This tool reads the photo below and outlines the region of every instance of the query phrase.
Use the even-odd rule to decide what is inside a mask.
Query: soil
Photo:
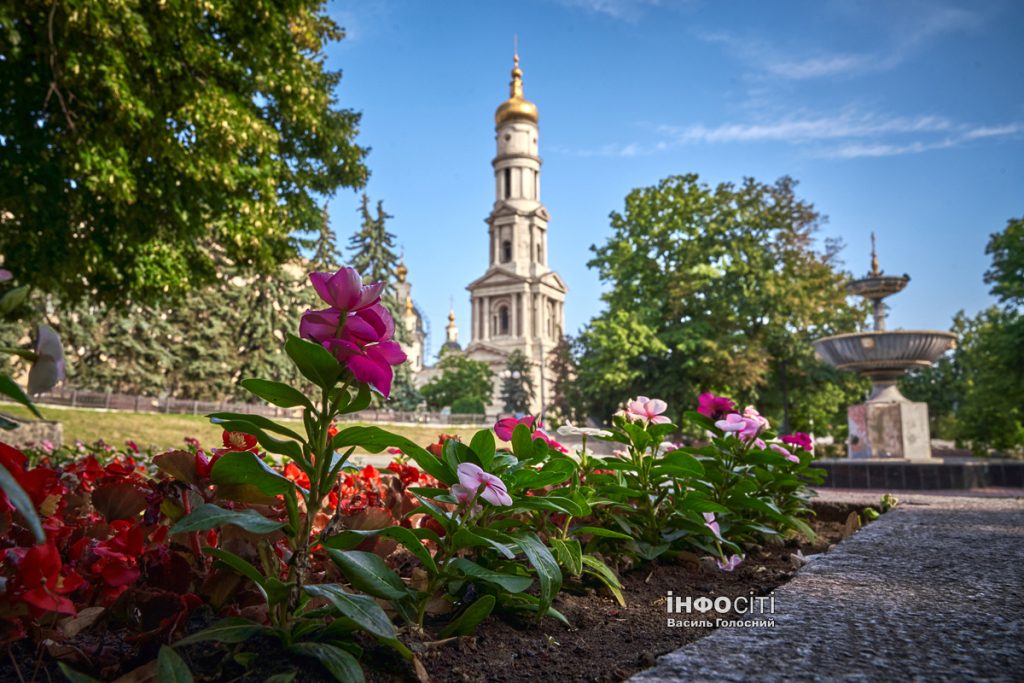
[[[686,597],[767,595],[790,579],[802,562],[797,556],[825,552],[848,535],[849,513],[862,511],[863,506],[835,503],[816,503],[812,526],[819,537],[812,542],[796,538],[783,544],[748,548],[746,561],[729,574],[689,557],[646,564],[621,576],[627,606],[622,607],[606,594],[587,587],[573,592],[563,590],[553,605],[570,620],[571,629],[549,618],[540,623],[513,615],[493,615],[480,625],[475,635],[428,642],[407,632],[400,637],[417,655],[423,669],[418,680],[414,667],[389,650],[369,642],[361,659],[369,683],[391,683],[424,680],[423,673],[434,683],[485,681],[500,683],[544,681],[620,681],[654,664],[657,657],[712,633],[713,627],[668,627],[666,606],[667,592]],[[202,644],[181,649],[197,681],[230,681],[234,683],[262,683],[270,676],[299,669],[295,683],[332,683],[334,679],[310,659],[305,667],[282,654],[274,642],[249,642],[244,650],[260,653],[247,669],[230,660],[225,661],[220,651]],[[0,682],[29,681],[36,662],[26,648],[16,648],[0,666]],[[36,681],[64,680],[51,659],[41,663]],[[712,620],[731,616],[712,611],[686,618]],[[21,677],[14,670],[13,661],[18,660]],[[145,677],[133,677],[132,683],[147,681]]]

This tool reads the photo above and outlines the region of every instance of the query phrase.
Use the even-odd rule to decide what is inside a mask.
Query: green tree
[[[420,392],[426,401],[428,408],[435,410],[452,406],[461,399],[480,402],[487,406],[490,402],[493,391],[493,373],[487,363],[480,361],[474,361],[457,352],[442,353],[438,366],[441,371],[441,375],[421,388]]]
[[[565,335],[549,354],[549,367],[553,377],[553,394],[549,407],[549,413],[553,419],[546,419],[546,423],[551,422],[562,423],[569,422],[580,424],[586,420],[586,412],[583,398],[578,380],[578,363],[579,343],[569,335]]]
[[[534,388],[532,378],[532,368],[529,360],[523,352],[516,350],[509,355],[505,369],[502,373],[501,399],[503,403],[503,409],[507,414],[518,415],[528,412],[534,397]]]
[[[848,304],[844,285],[848,276],[837,267],[838,245],[827,241],[820,250],[814,240],[822,219],[813,206],[795,195],[796,182],[786,176],[769,185],[747,178],[738,186],[726,182],[712,189],[693,174],[666,178],[657,185],[632,191],[626,198],[624,212],[611,212],[612,235],[605,245],[592,247],[595,256],[590,262],[608,288],[603,297],[608,309],[590,323],[581,336],[583,350],[579,365],[581,388],[594,415],[605,415],[629,395],[642,394],[666,399],[677,414],[694,405],[701,391],[725,392],[745,402],[757,400],[776,420],[788,421],[790,429],[809,429],[808,417],[789,409],[794,402],[820,401],[811,397],[827,388],[818,385],[822,371],[809,342],[824,335],[854,330],[865,318],[865,308]],[[823,403],[838,410],[848,398],[843,394]],[[861,397],[859,385],[849,398]]]
[[[400,258],[395,252],[395,236],[386,229],[386,221],[393,216],[384,212],[382,200],[377,202],[375,217],[370,210],[368,196],[364,193],[359,211],[362,222],[359,230],[351,236],[348,247],[350,252],[349,265],[357,270],[367,282],[385,282],[386,286],[381,300],[395,318],[399,319],[401,311],[395,290],[395,272]]]
[[[324,46],[344,35],[326,13],[323,0],[298,0],[288,3],[218,0],[208,3],[114,3],[103,0],[0,0],[0,215],[4,215],[0,251],[29,285],[59,295],[65,304],[87,297],[122,306],[131,301],[152,302],[215,281],[218,259],[225,258],[247,273],[267,273],[298,254],[295,234],[317,232],[324,222],[316,199],[344,187],[361,187],[369,174],[363,163],[366,150],[354,143],[360,114],[338,107],[335,92],[341,75],[324,67]]]

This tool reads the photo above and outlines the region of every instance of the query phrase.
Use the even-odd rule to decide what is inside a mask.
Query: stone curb
[[[832,550],[816,558],[775,593],[775,627],[720,628],[711,635],[660,658],[655,666],[629,679],[638,682],[679,681],[1024,681],[1024,499],[912,497]],[[667,618],[662,614],[651,614],[652,619]]]

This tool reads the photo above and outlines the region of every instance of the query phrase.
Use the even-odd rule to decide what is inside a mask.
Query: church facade
[[[467,286],[471,301],[470,341],[464,352],[470,359],[487,362],[494,372],[495,386],[488,416],[504,413],[500,395],[503,372],[510,354],[520,350],[531,363],[534,398],[530,411],[535,414],[542,412],[552,398],[553,376],[549,369],[551,354],[564,335],[564,304],[568,289],[562,278],[548,266],[548,226],[550,215],[541,201],[541,165],[537,106],[524,97],[519,57],[515,54],[509,98],[500,104],[495,114],[496,153],[492,162],[495,198],[487,219],[487,268],[482,275]],[[411,299],[407,299],[405,325],[419,342],[410,358],[423,358],[422,321],[411,305]],[[446,347],[450,350],[458,349],[454,313],[450,313]],[[416,385],[423,385],[434,373],[419,360]],[[408,288],[400,293],[408,297]],[[404,271],[398,279],[405,281]]]
[[[561,277],[548,267],[548,226],[550,215],[540,200],[542,163],[539,153],[538,108],[524,97],[522,74],[517,54],[514,58],[509,99],[499,105],[495,114],[496,152],[493,162],[495,200],[486,222],[488,229],[488,268],[482,276],[468,285],[471,303],[471,340],[465,352],[471,359],[489,362],[496,375],[492,412],[501,412],[500,393],[501,376],[510,353],[520,351],[530,360],[533,371],[534,402],[530,411],[538,414],[551,399],[553,376],[547,369],[551,353],[564,334],[564,301],[568,289]]]

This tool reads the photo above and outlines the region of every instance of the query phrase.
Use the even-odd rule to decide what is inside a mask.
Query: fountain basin
[[[929,367],[955,344],[956,336],[950,332],[907,330],[890,331],[871,331],[843,334],[823,338],[812,342],[820,359],[839,369],[857,371],[879,382],[893,382],[910,369]]]
[[[898,276],[888,276],[879,273],[847,283],[847,290],[849,294],[870,299],[880,299],[885,298],[901,291],[906,287],[910,279],[908,275]]]

